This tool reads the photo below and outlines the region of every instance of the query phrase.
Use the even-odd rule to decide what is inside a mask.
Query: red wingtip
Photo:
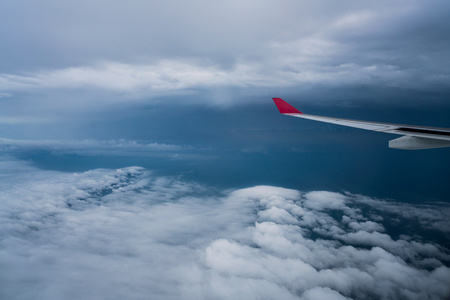
[[[293,113],[302,114],[302,112],[301,112],[291,105],[282,99],[280,98],[273,98],[273,100],[278,109],[282,114]]]

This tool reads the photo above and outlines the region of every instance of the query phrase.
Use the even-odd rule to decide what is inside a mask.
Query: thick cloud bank
[[[342,1],[338,4],[333,1],[235,1],[207,3],[203,1],[192,1],[174,4],[170,2],[136,0],[125,5],[120,1],[78,1],[74,4],[48,0],[45,5],[34,4],[26,5],[9,1],[0,4],[0,36],[3,46],[0,56],[0,98],[20,99],[17,105],[11,101],[3,105],[10,110],[0,116],[0,123],[8,124],[50,122],[48,111],[54,111],[60,103],[84,112],[108,107],[117,102],[130,106],[136,105],[132,99],[150,103],[159,102],[161,96],[170,96],[171,100],[186,104],[231,105],[242,103],[244,94],[262,97],[290,90],[301,95],[313,89],[318,98],[334,98],[321,93],[322,89],[339,89],[357,91],[362,88],[409,90],[448,94],[449,44],[449,23],[450,9],[447,1],[435,1],[431,3],[420,1],[394,2],[385,0],[376,2]],[[24,113],[22,100],[34,108]],[[250,96],[243,101],[257,103]],[[333,99],[349,98],[346,93]],[[183,100],[178,99],[173,94],[184,95]],[[225,89],[231,96],[223,96]]]
[[[66,173],[40,170],[21,161],[3,157],[0,164],[0,299],[289,299],[436,299],[450,297],[450,257],[447,245],[434,242],[427,234],[441,235],[448,240],[450,229],[448,224],[449,208],[446,204],[419,206],[389,202],[356,195],[317,191],[306,193],[272,186],[260,186],[223,193],[202,185],[154,176],[144,168],[134,167],[115,170],[98,169],[83,173]]]

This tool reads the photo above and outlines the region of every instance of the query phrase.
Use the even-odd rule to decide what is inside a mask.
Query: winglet
[[[302,112],[301,112],[291,105],[282,99],[280,98],[273,98],[273,100],[278,109],[281,114],[302,114]]]

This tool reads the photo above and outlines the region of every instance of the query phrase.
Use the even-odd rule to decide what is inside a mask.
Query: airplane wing
[[[419,149],[425,149],[446,147],[450,147],[450,128],[441,128],[420,126],[408,125],[404,125],[385,123],[344,119],[305,114],[301,112],[282,99],[280,98],[272,98],[281,114],[296,117],[318,121],[369,130],[394,134],[403,135],[402,137],[389,141],[389,147],[391,148],[412,150]]]

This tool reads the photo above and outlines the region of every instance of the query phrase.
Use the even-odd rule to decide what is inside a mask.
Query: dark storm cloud
[[[297,1],[272,2],[268,1],[236,1],[214,4],[203,1],[192,1],[183,3],[134,1],[130,3],[110,2],[81,2],[61,4],[53,1],[33,2],[3,2],[1,12],[3,25],[0,33],[6,47],[1,58],[4,65],[0,77],[0,92],[12,94],[22,91],[43,93],[50,100],[57,91],[103,91],[95,100],[99,103],[117,101],[129,103],[130,99],[148,99],[177,92],[187,96],[207,90],[219,95],[231,88],[258,94],[261,88],[274,90],[291,89],[300,92],[321,86],[329,88],[367,86],[381,88],[433,90],[448,90],[449,48],[448,24],[450,8],[446,1],[427,3],[415,1],[364,3],[353,1],[339,2],[322,1],[313,3]],[[212,96],[208,100],[220,105],[235,103],[236,97]],[[81,107],[90,102],[78,99]],[[184,102],[196,101],[192,98],[186,97]],[[49,107],[59,100],[53,99]]]
[[[450,262],[449,249],[429,241],[413,230],[406,231],[396,239],[384,232],[383,215],[375,211],[390,208],[390,203],[363,196],[317,191],[306,193],[277,187],[261,186],[219,194],[205,186],[165,177],[156,177],[143,168],[135,167],[112,170],[93,170],[82,173],[66,173],[40,170],[20,160],[1,157],[0,232],[0,292],[3,298],[65,299],[94,298],[165,299],[257,298],[274,299],[326,299],[364,298],[389,299],[396,298],[423,299],[444,298],[449,295],[450,269],[444,265]],[[401,221],[435,212],[435,221],[446,222],[448,215],[438,213],[449,206],[430,205],[425,209],[402,203],[402,209],[410,212],[390,211]]]

